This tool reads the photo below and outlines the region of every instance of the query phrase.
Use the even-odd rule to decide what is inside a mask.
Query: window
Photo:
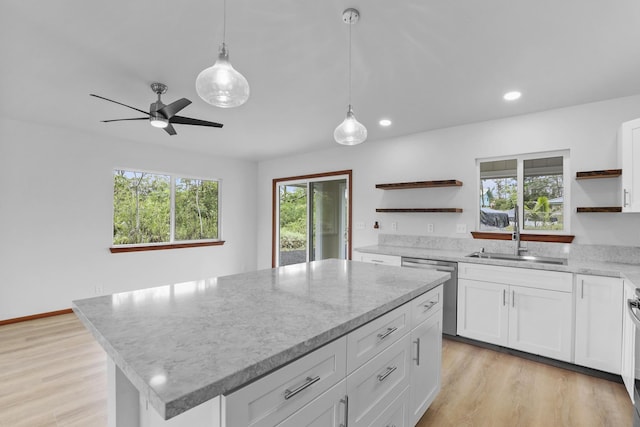
[[[502,231],[509,232],[514,230],[515,210],[517,205],[521,230],[533,233],[540,232],[548,233],[569,232],[566,211],[569,204],[568,192],[564,185],[564,178],[568,173],[568,151],[517,156],[493,160],[479,160],[480,201],[479,206],[479,231]]]
[[[113,205],[113,245],[147,245],[208,240],[219,240],[219,181],[179,177],[162,174],[136,171],[114,170]]]

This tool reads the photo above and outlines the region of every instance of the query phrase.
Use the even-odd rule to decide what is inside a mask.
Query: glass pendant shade
[[[367,137],[367,130],[365,126],[356,120],[350,104],[345,120],[338,126],[336,128],[334,132],[334,138],[337,143],[344,145],[356,145],[365,141]]]
[[[196,80],[196,90],[199,96],[206,102],[214,106],[225,108],[230,108],[239,106],[245,103],[249,97],[250,91],[249,84],[245,77],[233,68],[228,59],[228,52],[225,44],[222,43],[218,58],[214,65],[202,71],[198,76]]]

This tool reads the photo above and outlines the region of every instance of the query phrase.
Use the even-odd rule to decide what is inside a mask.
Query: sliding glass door
[[[351,171],[336,173],[278,179],[274,181],[274,218],[273,243],[274,251],[272,259],[274,266],[281,266],[310,261],[332,258],[350,259],[350,207],[349,200]]]

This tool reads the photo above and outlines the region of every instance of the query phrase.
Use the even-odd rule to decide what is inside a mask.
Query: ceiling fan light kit
[[[347,114],[345,120],[334,130],[334,138],[336,142],[342,145],[356,145],[365,141],[367,137],[367,128],[355,118],[351,104],[351,26],[358,22],[360,16],[359,11],[353,8],[349,8],[343,11],[342,19],[349,27],[349,35],[348,78],[349,82],[348,89],[348,94],[349,102]]]
[[[150,85],[152,90],[157,94],[157,100],[149,105],[149,112],[94,94],[89,94],[91,96],[111,102],[134,110],[147,115],[147,117],[128,118],[122,119],[103,120],[102,122],[131,121],[148,120],[153,127],[164,129],[169,135],[176,135],[177,133],[172,124],[180,124],[210,127],[224,127],[221,123],[212,122],[175,115],[180,111],[192,103],[189,99],[182,98],[170,104],[166,105],[161,101],[161,95],[167,92],[168,87],[161,83],[155,82]]]
[[[226,36],[226,0],[223,1],[223,40],[220,46],[218,58],[213,66],[207,68],[200,73],[196,79],[196,90],[198,94],[203,100],[211,105],[223,108],[230,108],[239,106],[243,104],[248,100],[250,93],[250,88],[247,80],[242,74],[235,70],[229,61],[228,49],[225,42]]]

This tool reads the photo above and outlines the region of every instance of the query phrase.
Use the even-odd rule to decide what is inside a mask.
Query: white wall
[[[258,211],[268,212],[271,207],[271,180],[275,178],[353,168],[353,222],[366,222],[365,230],[353,229],[353,247],[377,244],[377,232],[392,233],[391,221],[398,223],[397,233],[472,238],[469,234],[456,234],[456,224],[465,224],[469,231],[477,229],[477,194],[476,159],[497,156],[565,149],[570,149],[571,176],[565,178],[571,192],[571,234],[576,235],[574,243],[640,246],[640,214],[577,214],[574,209],[579,206],[619,206],[620,179],[575,181],[575,171],[618,168],[616,133],[621,122],[640,117],[640,95],[619,99],[427,132],[400,138],[365,143],[354,147],[340,147],[332,141],[327,141],[328,150],[259,163],[258,175]],[[434,179],[457,179],[463,181],[464,187],[389,191],[375,189],[375,183],[415,181]],[[266,215],[258,217],[258,267],[270,267],[271,253],[271,218]],[[459,207],[465,210],[460,214],[375,214],[376,207]],[[434,223],[434,234],[427,233],[427,223]],[[382,227],[377,231],[371,227],[377,219]]]
[[[195,153],[103,137],[6,119],[0,119],[0,180],[3,192],[0,201],[0,320],[69,308],[72,300],[95,295],[95,285],[103,286],[105,294],[251,270],[256,268],[256,193],[257,165],[252,162],[210,157]],[[223,246],[113,254],[109,252],[112,236],[112,170],[116,167],[149,170],[222,179],[221,196]]]

